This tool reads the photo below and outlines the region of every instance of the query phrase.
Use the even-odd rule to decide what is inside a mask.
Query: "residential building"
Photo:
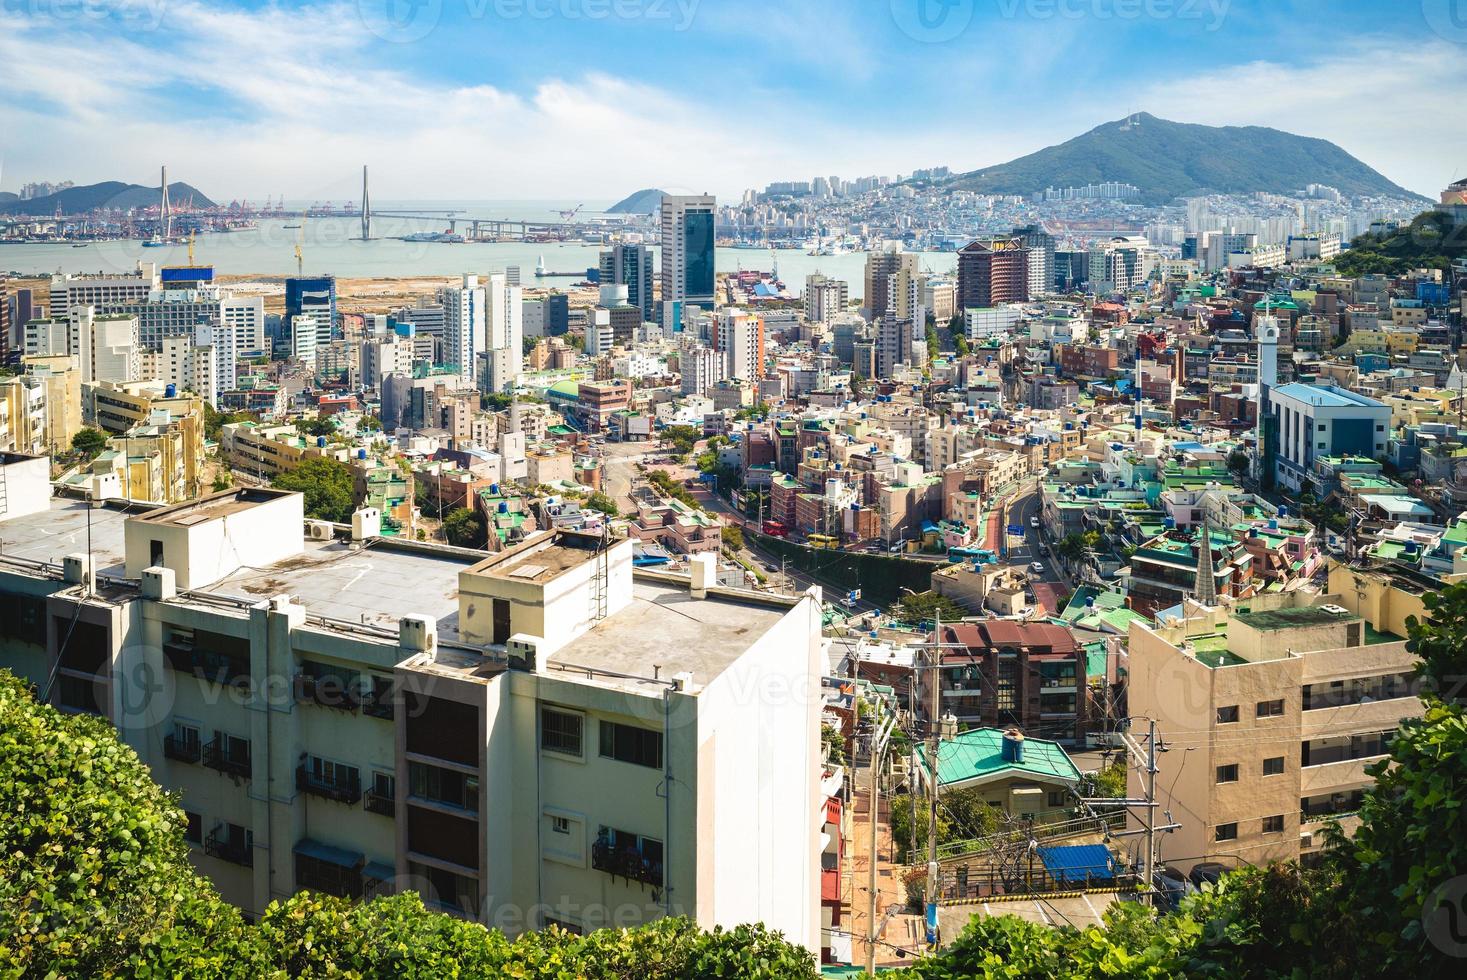
[[[1323,456],[1357,456],[1381,459],[1385,457],[1390,434],[1391,408],[1380,401],[1332,384],[1311,385],[1292,383],[1270,389],[1267,405],[1276,426],[1277,449],[1273,459],[1275,479],[1283,486],[1296,491],[1313,476],[1315,458]]]
[[[864,270],[863,309],[867,318],[874,321],[881,321],[889,311],[895,313],[898,302],[897,295],[892,293],[891,284],[893,277],[897,277],[898,283],[915,281],[919,275],[918,257],[915,253],[903,251],[900,242],[885,242],[881,248],[867,253]]]
[[[285,281],[285,303],[284,326],[294,334],[294,319],[299,316],[308,316],[313,319],[316,330],[316,344],[324,346],[336,337],[337,307],[336,281],[334,276],[314,277],[287,277]]]
[[[1389,632],[1387,622],[1350,611],[1353,586],[1336,595],[1321,597],[1302,592],[1263,596],[1210,608],[1191,603],[1156,626],[1137,620],[1130,625],[1128,703],[1132,716],[1153,718],[1170,751],[1158,754],[1157,803],[1179,827],[1160,838],[1162,861],[1185,872],[1202,861],[1231,867],[1320,857],[1329,820],[1338,816],[1347,833],[1356,822],[1350,815],[1374,780],[1364,770],[1387,754],[1390,736],[1400,721],[1422,712],[1412,681],[1413,659],[1400,635]],[[1129,792],[1141,793],[1140,774],[1132,769]]]
[[[615,243],[600,253],[600,285],[624,285],[627,290],[626,302],[639,309],[639,320],[655,321],[655,309],[653,299],[653,257],[651,247],[636,243]]]
[[[958,251],[957,303],[960,309],[989,308],[1002,304],[1026,302],[1029,298],[1029,249],[1020,238],[976,239]]]
[[[475,373],[479,363],[479,355],[488,348],[486,321],[486,288],[480,285],[477,275],[463,274],[460,285],[441,289],[438,296],[444,311],[443,350],[442,359],[444,365],[454,370],[458,377],[472,386],[476,382]]]
[[[845,312],[849,297],[849,285],[845,281],[830,278],[820,273],[813,273],[806,276],[803,298],[803,314],[807,321],[829,326],[834,323],[836,317]]]
[[[750,691],[819,689],[820,598],[782,598],[717,587],[709,564],[696,558],[691,576],[633,572],[631,541],[552,530],[480,560],[381,535],[378,513],[359,510],[350,530],[303,522],[301,495],[260,488],[237,489],[138,515],[49,496],[39,468],[34,501],[5,521],[0,591],[16,614],[0,641],[0,664],[42,685],[53,705],[107,718],[185,810],[193,858],[226,899],[253,916],[301,888],[359,899],[412,887],[433,907],[517,932],[558,924],[580,931],[686,915],[705,928],[759,921],[809,948],[818,948],[821,844],[819,697],[747,697]],[[95,598],[88,555],[72,551],[90,521],[94,554],[111,556],[127,573]]]

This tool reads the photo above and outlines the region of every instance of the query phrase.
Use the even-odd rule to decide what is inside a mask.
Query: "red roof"
[[[991,620],[977,623],[962,623],[944,627],[944,642],[958,642],[975,649],[1002,647],[1015,647],[1027,649],[1031,653],[1063,655],[1075,655],[1080,649],[1069,628],[1047,623],[1026,623],[1007,620]],[[951,656],[956,652],[950,651],[943,656]]]

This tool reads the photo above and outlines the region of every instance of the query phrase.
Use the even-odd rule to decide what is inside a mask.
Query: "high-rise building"
[[[678,361],[681,374],[681,394],[706,396],[710,388],[723,379],[725,359],[719,352],[700,343],[687,345],[679,352]]]
[[[293,318],[299,315],[310,315],[317,326],[317,345],[324,346],[334,339],[337,319],[336,296],[336,285],[334,276],[316,277],[288,277],[285,281],[285,325],[288,332],[294,337]]]
[[[545,330],[547,336],[563,336],[569,331],[569,297],[563,293],[552,293],[544,297],[545,308]]]
[[[641,309],[641,319],[650,321],[654,319],[653,290],[653,258],[651,248],[642,244],[617,243],[600,253],[600,285],[623,285],[627,287],[626,302]]]
[[[695,305],[709,310],[715,306],[715,238],[716,202],[713,195],[665,196],[661,204],[661,261],[662,321],[665,330],[672,333],[681,329],[686,307]]]
[[[484,292],[486,335],[484,349],[493,352],[495,385],[484,390],[502,391],[507,389],[520,374],[523,357],[523,299],[521,287],[510,284],[505,273],[495,273],[489,276]]]
[[[724,378],[754,382],[763,376],[765,347],[764,326],[761,318],[742,309],[731,307],[720,310],[717,324],[716,349],[723,354],[725,361]]]
[[[875,340],[875,377],[884,379],[891,378],[897,364],[912,364],[914,360],[914,332],[916,328],[912,319],[898,317],[894,311],[889,310],[878,323]]]
[[[867,317],[872,320],[881,320],[895,302],[889,294],[892,276],[902,274],[908,277],[916,277],[918,273],[917,254],[903,251],[900,242],[886,242],[882,249],[867,253],[864,276],[864,295],[863,304]]]
[[[481,352],[487,349],[486,326],[486,291],[476,275],[464,274],[460,285],[441,289],[438,297],[444,312],[441,362],[454,369],[461,380],[473,384]]]
[[[814,273],[806,276],[803,299],[804,315],[808,322],[830,325],[837,316],[845,311],[849,295],[849,284],[842,280],[832,279],[820,273]]]
[[[1055,238],[1040,225],[1029,225],[1013,229],[1011,235],[1022,242],[1029,249],[1028,262],[1028,290],[1030,299],[1052,292],[1052,284],[1054,277],[1056,243]]]
[[[1029,299],[1029,250],[1019,238],[977,239],[960,249],[958,259],[958,304],[961,309],[986,308],[1004,303],[1024,302]]]

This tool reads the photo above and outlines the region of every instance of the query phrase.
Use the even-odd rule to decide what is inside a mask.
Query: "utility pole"
[[[1142,770],[1144,797],[1113,799],[1105,798],[1082,799],[1082,803],[1091,807],[1108,806],[1137,807],[1141,812],[1137,815],[1143,829],[1120,831],[1110,835],[1116,837],[1143,836],[1142,873],[1144,877],[1142,892],[1143,900],[1149,904],[1155,903],[1154,875],[1157,863],[1156,833],[1169,832],[1183,826],[1166,816],[1166,823],[1157,823],[1156,811],[1159,806],[1156,800],[1157,753],[1168,749],[1160,742],[1155,719],[1147,717],[1148,725],[1147,745],[1145,753],[1128,734],[1122,734],[1122,743],[1130,762]]]

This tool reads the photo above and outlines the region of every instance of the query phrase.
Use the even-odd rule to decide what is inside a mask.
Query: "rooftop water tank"
[[[498,495],[500,491],[499,485],[496,483],[491,484],[490,491],[492,495]]]
[[[508,506],[507,501],[499,501],[497,509],[498,513],[503,514],[508,514]]]
[[[367,450],[364,448],[360,448],[357,455],[359,460],[365,460],[367,457]]]
[[[317,444],[316,442],[318,448],[324,448],[327,444],[327,440],[325,436],[318,436],[317,439]]]
[[[170,398],[176,397],[177,393],[177,386],[171,383],[166,385],[165,392],[165,397]]]

